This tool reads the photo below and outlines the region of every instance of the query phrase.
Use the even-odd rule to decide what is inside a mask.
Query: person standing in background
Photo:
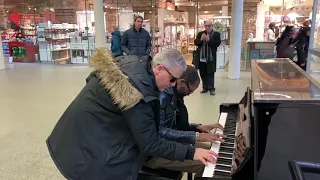
[[[143,17],[137,15],[134,19],[134,27],[129,29],[124,32],[122,37],[121,44],[121,48],[123,52],[127,55],[136,55],[140,57],[148,55],[150,55],[152,45],[151,42],[151,38],[149,32],[142,28],[143,21]]]
[[[277,44],[277,58],[288,58],[286,54],[285,55],[285,51],[288,46],[292,44],[294,38],[293,35],[294,31],[293,26],[287,26],[283,33],[282,32],[281,36],[276,44]]]
[[[275,23],[271,22],[269,25],[269,29],[267,31],[267,36],[268,34],[267,40],[270,41],[275,41],[276,40],[275,35]]]
[[[114,31],[110,34],[112,34],[111,47],[112,56],[115,57],[116,57],[123,54],[120,46],[121,42],[121,35],[118,27],[116,27],[118,26],[114,27]]]
[[[303,22],[303,26],[299,32],[297,36],[293,41],[293,43],[296,43],[296,48],[298,61],[295,63],[299,66],[304,70],[306,70],[306,64],[307,60],[309,43],[310,33],[310,29],[308,21]]]
[[[211,21],[206,21],[205,24],[205,31],[199,32],[196,39],[195,39],[194,43],[197,47],[196,53],[195,53],[192,64],[198,69],[199,69],[202,82],[203,90],[200,92],[203,93],[210,92],[210,95],[214,96],[215,94],[215,87],[214,85],[216,68],[216,64],[217,58],[216,60],[217,48],[220,46],[221,42],[220,33],[218,32],[213,31],[213,22]]]

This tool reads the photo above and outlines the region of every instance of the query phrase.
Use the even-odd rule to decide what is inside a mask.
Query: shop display
[[[21,30],[14,31],[13,29],[10,29],[5,31],[1,33],[3,49],[4,57],[8,57],[11,59],[15,62],[31,62],[35,61],[36,45],[36,40],[33,38],[29,37],[25,37]]]
[[[157,51],[161,51],[161,48],[173,48],[178,50],[183,54],[189,53],[188,52],[188,46],[189,48],[188,41],[188,23],[187,25],[188,19],[187,21],[188,13],[186,12],[180,12],[172,11],[164,9],[160,9],[158,11],[158,15],[159,33],[163,37],[159,36],[158,35],[157,42],[161,42],[157,47]]]
[[[181,17],[176,17],[173,15],[167,15],[163,20],[164,23],[186,23],[186,19],[183,14]]]
[[[70,59],[71,58],[70,53],[70,39],[71,35],[75,33],[78,29],[78,25],[74,24],[68,24],[66,23],[60,24],[40,23],[39,26],[38,30],[39,36],[38,34],[39,47],[40,61],[43,62],[63,63],[67,63]]]

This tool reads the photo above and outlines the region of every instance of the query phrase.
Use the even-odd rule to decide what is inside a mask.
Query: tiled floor
[[[49,156],[45,143],[46,139],[62,113],[84,85],[85,80],[91,69],[86,66],[73,66],[63,65],[59,66],[35,64],[9,64],[7,70],[0,70],[0,175],[0,180],[57,180],[64,179],[57,170]],[[219,105],[224,102],[233,102],[237,103],[243,95],[246,89],[250,84],[250,73],[241,73],[241,80],[231,80],[227,79],[226,72],[218,72],[216,75],[216,81],[217,95],[213,97],[208,94],[200,95],[200,88],[192,95],[186,98],[186,103],[188,107],[191,121],[201,123],[215,123],[218,117]]]

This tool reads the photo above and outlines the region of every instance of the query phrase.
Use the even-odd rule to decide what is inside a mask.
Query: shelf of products
[[[165,23],[164,24],[164,32],[163,47],[168,48],[173,48],[177,49],[183,54],[189,53],[188,52],[188,45],[187,28],[188,28],[186,23],[177,23],[167,22]]]
[[[37,30],[37,34],[39,43],[39,47],[40,61],[43,62],[57,63],[62,64],[69,63],[71,58],[70,51],[70,37],[78,30],[78,26],[74,24],[53,24],[41,23],[40,25],[39,23],[39,27]]]

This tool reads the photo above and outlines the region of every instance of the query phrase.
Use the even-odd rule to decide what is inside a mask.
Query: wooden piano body
[[[253,61],[251,65],[252,69],[252,79],[251,90],[249,89],[242,101],[249,101],[246,117],[245,117],[247,132],[244,132],[247,142],[247,148],[244,160],[240,163],[235,171],[228,176],[214,176],[205,178],[200,174],[196,174],[196,180],[209,179],[222,179],[245,180],[249,179],[268,180],[290,180],[291,178],[288,162],[294,160],[301,161],[316,162],[320,163],[320,84],[298,67],[295,63],[288,59],[269,59]],[[305,174],[306,180],[319,180],[320,176],[315,174]],[[220,111],[222,112],[233,105],[227,104],[221,104]],[[239,107],[238,114],[239,112],[238,121],[244,117],[243,113]],[[238,106],[245,104],[247,103],[240,102]]]

